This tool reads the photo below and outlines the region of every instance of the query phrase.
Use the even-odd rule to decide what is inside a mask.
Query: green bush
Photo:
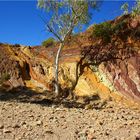
[[[113,26],[112,27],[112,32],[117,34],[122,30],[123,30],[127,23],[125,20],[124,21],[120,21],[120,22]]]
[[[48,38],[48,39],[42,42],[42,46],[48,47],[49,46],[53,46],[55,42],[54,38]]]
[[[112,28],[110,23],[105,22],[101,24],[98,24],[94,25],[93,30],[93,36],[97,38],[101,38],[105,43],[109,43],[111,41],[111,37],[110,36],[112,33]]]
[[[10,79],[10,74],[6,73],[2,73],[1,77],[0,78],[0,83],[2,83]]]
[[[127,27],[127,22],[128,21],[125,20],[121,21],[114,25],[111,25],[111,23],[105,22],[101,24],[95,25],[94,24],[93,31],[93,37],[100,38],[105,42],[103,43],[110,43],[111,41],[111,36],[115,34],[117,35]]]

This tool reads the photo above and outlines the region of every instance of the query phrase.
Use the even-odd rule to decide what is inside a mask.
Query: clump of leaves
[[[132,14],[131,12],[132,17],[137,17],[135,16],[140,15],[140,0],[136,0],[136,3],[132,10]]]
[[[111,42],[111,36],[115,34],[118,35],[123,29],[124,31],[124,29],[127,25],[127,21],[125,20],[123,20],[113,25],[111,23],[105,22],[101,24],[97,24],[93,26],[93,37],[100,38],[102,39],[105,44],[106,42],[106,44]]]
[[[127,2],[125,3],[121,6],[121,10],[123,10],[123,14],[126,15],[127,15],[129,11],[128,10],[129,6]]]
[[[140,0],[135,0],[135,5],[132,7],[131,14],[132,17],[137,17],[135,16],[140,15]],[[129,8],[129,4],[127,2],[125,3],[121,6],[121,10],[123,10],[123,14],[125,15],[129,13],[128,8]]]
[[[54,38],[48,38],[48,39],[42,42],[42,46],[48,47],[49,46],[53,46],[55,42]]]
[[[109,43],[111,40],[110,34],[111,36],[112,32],[111,24],[107,22],[105,22],[101,24],[95,24],[93,28],[93,36],[97,38],[101,38],[105,43]]]
[[[10,79],[10,74],[8,73],[2,73],[1,77],[0,78],[0,83],[2,83]]]
[[[127,23],[127,22],[128,21],[125,20],[121,21],[115,25],[113,26],[112,27],[112,32],[117,34],[122,30],[123,30]]]

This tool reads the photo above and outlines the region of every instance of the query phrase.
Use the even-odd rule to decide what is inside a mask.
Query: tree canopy
[[[53,33],[56,38],[60,41],[64,40],[70,34],[71,34],[74,29],[78,27],[79,28],[84,24],[88,23],[90,21],[92,13],[91,11],[93,11],[90,9],[99,9],[100,3],[102,3],[96,0],[74,0],[38,0],[38,7],[45,10],[44,11],[47,13],[46,19],[45,17],[44,21],[46,24],[46,28],[48,31]]]

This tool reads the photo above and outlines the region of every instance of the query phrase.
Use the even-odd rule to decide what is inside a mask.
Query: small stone
[[[103,122],[100,121],[99,124],[102,125],[103,125]]]
[[[55,111],[61,111],[61,109],[60,108],[56,108]]]
[[[65,118],[65,116],[63,115],[61,116],[59,117],[61,118]]]
[[[135,136],[136,140],[140,140],[140,133],[139,133]]]
[[[4,125],[2,124],[0,124],[0,129],[3,129],[4,127]]]
[[[17,124],[14,124],[13,127],[14,128],[18,128],[21,127]]]
[[[106,130],[105,135],[108,136],[109,134],[108,130],[107,132]]]
[[[114,120],[118,120],[120,118],[118,116],[114,116]]]
[[[52,134],[53,134],[53,131],[51,130],[46,130],[45,133]]]
[[[128,120],[133,120],[134,117],[130,115],[128,116],[127,117]]]
[[[3,132],[6,133],[11,133],[11,130],[7,129],[3,129]]]
[[[66,129],[68,127],[65,125],[61,127],[64,129]]]
[[[41,122],[40,120],[36,122],[36,125],[41,125],[42,124],[42,120]]]
[[[29,117],[35,117],[31,114],[29,115],[27,116]]]
[[[88,128],[92,128],[92,126],[88,126]]]
[[[24,120],[22,123],[21,121],[21,125],[26,125],[26,122]]]
[[[133,125],[134,124],[134,120],[133,122],[132,120],[128,122],[129,125]]]
[[[48,119],[51,120],[55,118],[52,116]]]
[[[78,134],[80,132],[77,130],[76,129],[75,134]]]
[[[89,135],[88,133],[88,138],[87,136],[88,140],[93,140],[97,138],[95,137],[94,133],[90,133]]]

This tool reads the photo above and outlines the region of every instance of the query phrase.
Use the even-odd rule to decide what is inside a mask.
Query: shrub
[[[16,45],[12,45],[15,47],[20,47],[20,44],[14,44]]]
[[[48,38],[48,39],[42,42],[42,46],[45,46],[46,47],[54,45],[55,41],[54,38]]]
[[[105,43],[110,43],[111,39],[111,36],[115,34],[117,35],[127,27],[127,22],[128,21],[125,20],[121,21],[115,24],[116,25],[111,25],[111,23],[104,22],[104,23],[96,25],[94,25],[93,30],[93,36],[99,38],[101,38],[104,42]]]
[[[127,24],[128,23],[124,20],[122,21],[121,21],[115,25],[113,26],[112,27],[112,32],[118,34],[120,31],[121,29],[122,31]]]
[[[109,43],[111,40],[110,34],[111,35],[112,34],[112,30],[111,25],[110,23],[105,22],[101,24],[96,25],[98,24],[94,25],[93,30],[93,36],[98,38],[102,38],[102,39],[105,43]]]
[[[10,74],[6,73],[2,73],[1,77],[0,78],[0,83],[2,83],[10,79]]]

